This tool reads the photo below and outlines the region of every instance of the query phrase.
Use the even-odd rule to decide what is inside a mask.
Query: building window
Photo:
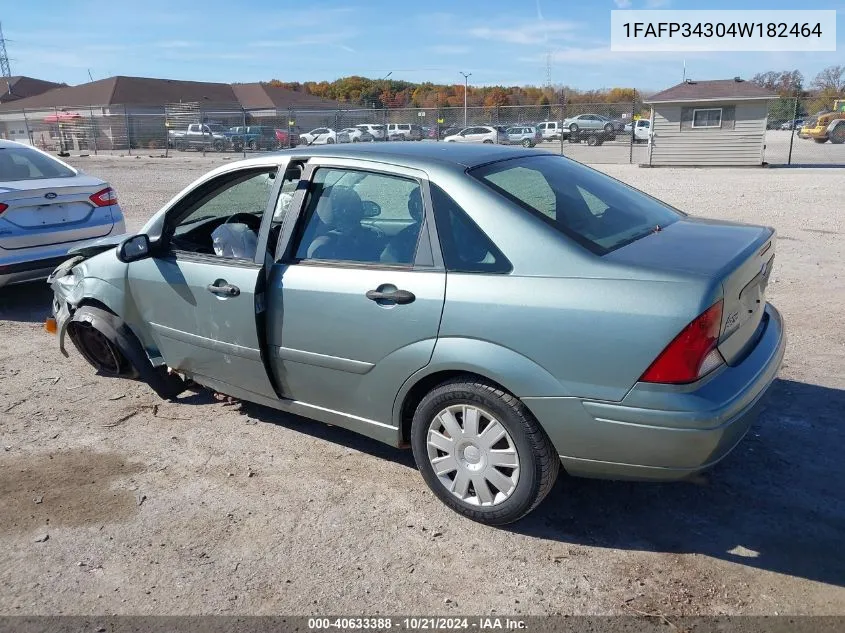
[[[720,128],[722,123],[722,108],[713,108],[711,109],[696,109],[693,111],[692,128]]]

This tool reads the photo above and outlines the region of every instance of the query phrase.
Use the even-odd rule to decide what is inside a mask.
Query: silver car
[[[653,480],[685,479],[727,456],[749,428],[781,363],[785,345],[782,318],[764,299],[776,248],[772,228],[695,219],[614,179],[561,156],[536,149],[478,144],[364,143],[278,152],[219,167],[196,181],[151,218],[136,236],[90,245],[52,273],[54,323],[62,351],[66,336],[100,373],[145,379],[162,397],[177,397],[190,379],[215,391],[349,429],[398,447],[410,447],[424,479],[441,501],[468,518],[491,524],[509,523],[531,511],[549,493],[562,466],[570,475]]]
[[[123,214],[118,204],[116,194],[109,184],[101,179],[83,174],[71,166],[31,146],[16,142],[0,140],[0,286],[46,278],[55,267],[67,258],[68,250],[82,242],[105,236],[123,234],[125,230]]]
[[[446,142],[499,144],[503,144],[507,143],[507,136],[502,129],[492,126],[471,126],[463,129],[455,134],[447,136],[443,139]]]

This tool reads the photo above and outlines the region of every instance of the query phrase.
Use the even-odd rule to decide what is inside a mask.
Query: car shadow
[[[399,449],[341,427],[333,426],[293,414],[250,402],[241,402],[241,413],[262,422],[273,424],[341,446],[374,456],[380,459],[388,460],[403,466],[416,469],[415,463],[410,450]],[[200,399],[195,403],[202,403]]]
[[[845,409],[845,391],[786,380],[777,380],[768,394],[766,407],[742,443],[720,464],[694,482],[666,483],[618,482],[561,477],[546,501],[533,513],[510,528],[514,532],[557,541],[626,550],[700,554],[748,566],[845,587],[845,558],[841,554],[845,524],[845,426],[842,422]]]
[[[0,320],[27,323],[34,323],[43,322],[51,313],[53,290],[42,280],[3,287],[0,291]]]
[[[845,391],[788,380],[775,380],[759,419],[739,446],[715,468],[691,482],[655,483],[579,479],[562,474],[548,498],[532,514],[504,529],[538,538],[595,547],[670,553],[696,553],[757,568],[845,587],[845,558],[840,555],[845,525],[845,461],[841,455],[845,440]],[[339,427],[335,427],[252,403],[241,403],[242,413],[262,422],[274,424],[411,468],[416,468],[411,451],[394,448]],[[186,404],[206,404],[214,400],[200,392],[179,399]]]

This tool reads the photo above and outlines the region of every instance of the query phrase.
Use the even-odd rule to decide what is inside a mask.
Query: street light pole
[[[465,73],[462,71],[459,73],[464,76],[465,81],[464,104],[464,127],[468,126],[467,119],[467,100],[468,82],[468,78],[473,73]]]

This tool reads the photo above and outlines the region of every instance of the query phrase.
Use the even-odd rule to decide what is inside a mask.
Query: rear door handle
[[[397,289],[398,290],[388,291],[370,290],[366,292],[366,297],[371,300],[376,302],[383,301],[387,301],[399,304],[409,304],[415,300],[415,295],[411,292],[407,290]]]
[[[226,283],[218,285],[214,284],[210,284],[207,286],[207,290],[212,293],[219,296],[234,297],[238,296],[240,294],[240,290],[237,286]]]

